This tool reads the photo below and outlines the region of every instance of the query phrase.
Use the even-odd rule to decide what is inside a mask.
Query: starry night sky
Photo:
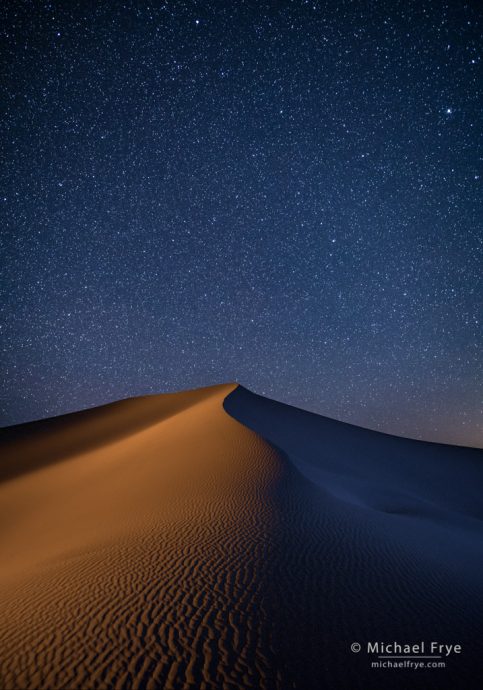
[[[456,1],[330,2],[227,0],[223,2],[12,2],[1,11],[2,151],[2,284],[1,301],[2,365],[1,424],[7,425],[96,405],[128,396],[177,390],[236,380],[254,391],[332,417],[397,434],[470,445],[483,445],[483,367],[481,354],[482,240],[480,95],[481,59],[476,4]]]

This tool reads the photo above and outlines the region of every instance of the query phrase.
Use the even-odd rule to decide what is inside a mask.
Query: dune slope
[[[264,561],[272,517],[270,494],[280,472],[278,456],[268,444],[227,416],[221,403],[233,386],[223,386],[171,396],[161,396],[129,401],[136,423],[133,431],[121,405],[119,436],[111,434],[111,409],[105,442],[102,437],[103,408],[78,420],[69,415],[67,425],[81,424],[85,436],[94,425],[96,440],[89,448],[49,463],[47,435],[41,429],[39,467],[0,484],[2,573],[0,634],[1,688],[188,688],[277,687],[276,679],[268,680],[273,667],[261,592],[264,586]],[[27,434],[30,446],[35,446],[35,434]],[[149,425],[137,423],[147,413]],[[51,440],[55,447],[58,425]]]
[[[296,471],[286,483],[277,507],[283,517],[273,540],[272,564],[275,572],[284,574],[273,579],[275,589],[292,593],[278,613],[278,630],[290,630],[293,620],[303,644],[294,642],[294,633],[282,635],[275,641],[302,688],[478,688],[483,686],[483,657],[480,650],[483,630],[483,515],[483,453],[478,450],[403,439],[360,428],[316,415],[258,396],[239,386],[223,403],[227,412],[270,442]],[[427,648],[432,641],[462,644],[462,654],[448,658],[445,669],[373,669],[365,653],[355,654],[348,651],[352,642],[393,641],[412,644],[424,640]]]
[[[171,395],[148,396],[0,432],[1,587],[0,592],[0,688],[218,690],[260,688],[268,690],[338,688],[356,690],[391,688],[480,688],[483,587],[479,575],[482,563],[481,458],[475,451],[407,441],[344,425],[262,398],[232,384]],[[371,669],[367,656],[352,654],[350,643],[370,640],[414,642],[422,639],[463,644],[463,657],[449,660],[446,669],[414,672]]]

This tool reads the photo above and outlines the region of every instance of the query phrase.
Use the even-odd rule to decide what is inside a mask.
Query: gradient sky
[[[252,390],[325,415],[401,435],[472,445],[483,445],[482,286],[480,68],[476,3],[423,1],[379,2],[254,1],[70,2],[10,2],[1,9],[2,79],[2,282],[1,305],[2,363],[1,424],[6,425],[70,411],[133,395],[177,390],[236,380]]]

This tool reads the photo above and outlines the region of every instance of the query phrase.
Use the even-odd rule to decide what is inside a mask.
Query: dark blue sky
[[[476,3],[403,0],[399,2],[201,2],[10,2],[2,11],[2,193],[2,425],[66,412],[128,396],[175,390],[235,380],[255,391],[322,414],[397,434],[480,446],[483,436],[481,330],[482,266],[480,109],[481,59]]]

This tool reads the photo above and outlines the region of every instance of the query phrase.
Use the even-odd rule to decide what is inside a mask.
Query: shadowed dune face
[[[483,503],[480,496],[483,483],[483,450],[410,440],[372,431],[310,413],[254,394],[240,386],[224,401],[225,409],[239,421],[258,433],[289,456],[294,465],[308,478],[342,500],[384,512],[399,512],[418,513],[438,509],[449,512],[466,520],[483,521]]]
[[[481,688],[483,673],[481,642],[483,631],[483,530],[481,492],[483,484],[483,453],[478,450],[401,439],[337,422],[258,396],[240,386],[223,401],[228,413],[270,442],[289,463],[295,473],[287,475],[277,503],[278,529],[272,536],[272,564],[274,571],[273,588],[284,602],[278,613],[276,630],[291,631],[275,637],[275,643],[301,687],[373,688]],[[388,670],[369,670],[367,656],[349,653],[351,641],[383,640],[427,641],[443,639],[462,644],[464,655],[449,662],[444,672],[430,670],[393,672],[388,682]],[[291,626],[294,619],[303,645],[297,643]]]
[[[0,688],[218,690],[258,688],[270,690],[387,689],[387,672],[370,670],[367,658],[350,654],[350,642],[434,639],[463,645],[466,655],[443,671],[392,673],[391,688],[480,688],[483,586],[478,575],[483,564],[481,523],[474,485],[480,480],[480,459],[472,451],[404,441],[347,426],[258,397],[232,384],[178,394],[140,398],[7,431],[2,442],[4,471],[0,486],[2,567],[0,574]]]

